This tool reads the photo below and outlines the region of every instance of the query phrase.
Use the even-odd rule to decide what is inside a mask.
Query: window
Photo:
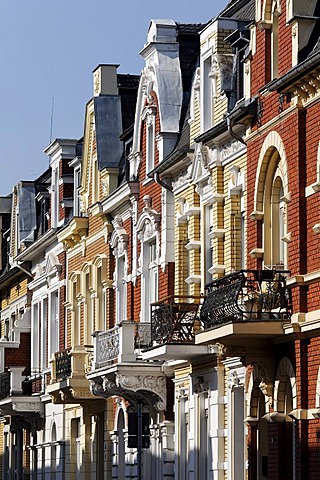
[[[265,266],[279,267],[286,266],[287,260],[287,251],[285,238],[286,236],[286,204],[284,200],[284,192],[283,185],[279,170],[278,168],[272,178],[270,178],[266,185],[264,196],[264,260]],[[276,150],[273,156],[279,158],[279,154]]]
[[[102,269],[100,266],[97,270],[97,284],[98,314],[98,318],[96,322],[96,326],[95,327],[100,331],[104,331],[106,328],[106,292],[103,286],[102,281]]]
[[[79,165],[74,171],[74,216],[81,216],[80,201],[79,188],[81,185],[81,168]]]
[[[50,294],[50,305],[49,328],[49,358],[51,358],[53,354],[59,350],[59,344],[58,340],[59,338],[59,298],[58,291],[55,291]]]
[[[40,307],[38,302],[33,304],[32,309],[31,323],[32,325],[31,329],[32,333],[31,338],[31,370],[32,374],[36,374],[39,370],[40,365],[39,356],[40,355],[39,348],[40,323]]]
[[[216,71],[215,67],[212,63],[212,56],[203,61],[203,93],[202,97],[203,123],[203,132],[211,128],[213,123],[213,112],[212,108],[213,88],[213,80],[215,85]]]
[[[277,2],[274,2],[273,7],[272,23],[271,34],[271,79],[274,79],[278,77],[278,43],[279,37],[278,39],[279,21],[279,13],[280,13],[278,9]]]
[[[143,276],[142,281],[142,290],[144,293],[142,300],[142,321],[149,321],[150,304],[155,302],[158,298],[158,265],[157,258],[156,243],[155,239],[148,242],[144,242],[142,247],[143,265],[142,272]]]
[[[52,351],[47,352],[47,348],[46,349],[47,341],[47,323],[48,317],[47,319],[48,313],[48,300],[46,297],[42,299],[41,306],[41,346],[40,350],[41,358],[41,369],[43,369],[47,368],[48,364],[48,359],[47,354],[48,352],[49,358],[50,359],[51,359]]]
[[[241,250],[241,260],[240,258],[241,264],[241,269],[245,269],[246,265],[246,220],[245,222],[246,216],[244,198],[243,194],[241,194],[241,198],[240,203],[241,203],[240,224],[241,234],[240,232]]]
[[[213,211],[211,203],[210,205],[205,206],[206,224],[206,229],[205,248],[206,256],[205,260],[206,264],[206,280],[205,278],[206,283],[208,283],[212,281],[212,276],[208,270],[212,267],[213,259],[212,237],[213,225]]]
[[[155,162],[155,117],[152,113],[147,116],[146,125],[146,175],[152,170],[153,170]]]
[[[85,275],[85,284],[86,318],[86,333],[85,342],[88,346],[92,343],[92,339],[91,336],[94,331],[94,322],[92,304],[90,278],[90,274],[88,271]]]
[[[127,289],[125,279],[124,280],[125,274],[125,255],[121,255],[116,260],[116,280],[115,284],[116,290],[116,321],[118,324],[122,321],[127,319]]]
[[[79,309],[80,309],[78,297],[79,281],[79,274],[73,274],[69,281],[69,290],[68,294],[69,302],[69,307],[71,311],[71,341],[73,345],[80,345],[80,332],[79,317],[80,319]],[[68,337],[68,333],[67,331],[66,337]]]
[[[58,226],[59,220],[59,171],[58,167],[53,170],[52,175],[51,199],[51,226],[54,228]]]
[[[149,267],[149,304],[150,304],[156,301],[158,297],[158,271],[157,258],[156,247],[156,243],[155,241],[151,243],[150,243],[148,249],[149,247],[149,264],[148,269]]]

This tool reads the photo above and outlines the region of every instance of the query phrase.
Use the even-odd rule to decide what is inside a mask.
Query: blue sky
[[[1,65],[0,84],[1,104],[0,127],[0,195],[7,195],[19,180],[33,180],[48,167],[48,157],[43,154],[43,149],[50,143],[52,98],[54,103],[53,137],[80,138],[83,134],[85,104],[92,96],[92,70],[100,63],[114,63],[121,64],[117,72],[139,74],[143,65],[139,52],[145,42],[150,18],[169,18],[182,22],[205,22],[212,18],[227,4],[227,0],[89,0],[0,0],[0,57]]]

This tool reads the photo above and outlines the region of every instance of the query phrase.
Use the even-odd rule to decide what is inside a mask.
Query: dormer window
[[[212,62],[212,57],[210,56],[204,60],[203,65],[203,85],[202,100],[202,104],[203,116],[202,114],[203,122],[203,132],[211,128],[213,123],[212,99],[213,95],[213,85],[215,85],[216,76],[216,72],[214,64]]]

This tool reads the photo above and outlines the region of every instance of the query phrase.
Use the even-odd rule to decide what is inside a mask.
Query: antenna
[[[52,97],[51,115],[50,126],[50,141],[49,143],[53,142],[52,141],[53,127],[54,110],[54,97]]]

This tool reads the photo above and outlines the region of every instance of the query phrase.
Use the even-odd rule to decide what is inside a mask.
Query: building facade
[[[316,479],[320,477],[318,434],[320,413],[319,311],[318,300],[319,268],[319,237],[318,200],[320,180],[319,93],[320,89],[319,2],[294,0],[231,0],[217,16],[205,24],[183,24],[168,20],[151,20],[142,54],[145,64],[140,76],[119,74],[117,65],[100,64],[93,72],[93,97],[86,105],[83,139],[56,139],[44,150],[50,159],[49,168],[34,182],[19,182],[8,197],[0,197],[1,254],[0,277],[1,310],[0,367],[0,448],[3,479],[141,479],[212,480]]]

